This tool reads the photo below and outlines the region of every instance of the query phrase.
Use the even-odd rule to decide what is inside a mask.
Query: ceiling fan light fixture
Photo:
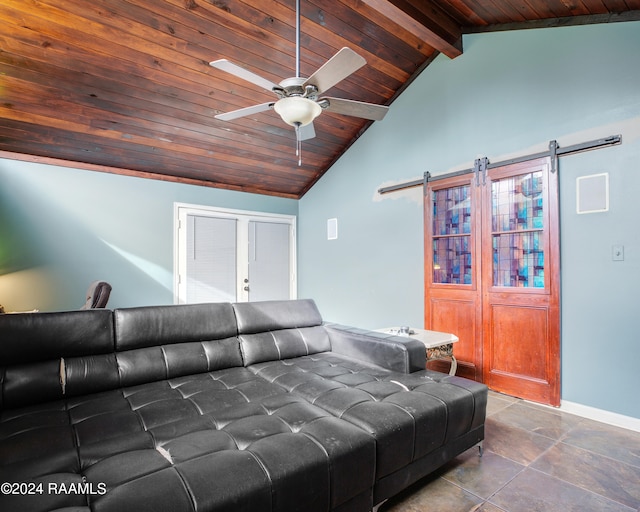
[[[280,116],[284,122],[292,126],[305,126],[311,123],[322,112],[322,108],[315,101],[299,96],[292,96],[279,99],[274,105],[274,109]]]

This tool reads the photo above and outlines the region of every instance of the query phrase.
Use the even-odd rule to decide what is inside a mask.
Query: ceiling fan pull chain
[[[299,122],[294,124],[295,131],[296,137],[296,156],[298,156],[298,166],[301,166],[301,152],[302,148],[301,143],[302,143],[300,133],[300,128],[301,124]]]

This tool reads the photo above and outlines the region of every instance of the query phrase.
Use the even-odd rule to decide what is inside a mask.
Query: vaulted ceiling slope
[[[294,198],[300,198],[372,122],[326,111],[315,121],[316,137],[302,143],[302,166],[295,155],[295,133],[271,110],[232,121],[216,120],[216,114],[274,100],[272,93],[209,66],[209,61],[226,58],[276,83],[295,74],[295,0],[37,0],[1,0],[0,15],[0,156],[68,165],[75,167]],[[345,45],[364,57],[368,63],[329,91],[331,96],[387,105],[441,52],[453,59],[462,53],[462,33],[640,19],[640,0],[312,0],[301,0],[300,76],[309,76]]]

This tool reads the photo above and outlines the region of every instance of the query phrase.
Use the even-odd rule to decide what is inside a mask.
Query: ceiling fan
[[[382,120],[390,107],[346,99],[327,97],[320,97],[323,93],[356,71],[366,63],[365,59],[345,46],[309,77],[305,78],[300,76],[300,0],[296,0],[296,76],[287,78],[277,84],[225,59],[211,61],[210,65],[275,93],[277,100],[256,105],[216,115],[215,118],[227,121],[273,109],[278,113],[284,122],[294,127],[296,135],[297,146],[296,153],[299,158],[298,165],[301,165],[301,142],[315,137],[314,120],[324,110],[340,114],[372,120]]]

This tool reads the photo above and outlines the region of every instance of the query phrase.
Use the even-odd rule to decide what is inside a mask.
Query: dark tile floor
[[[420,481],[379,507],[379,512],[532,512],[640,512],[640,433],[607,425],[496,393],[490,391],[485,432],[484,455],[479,458],[477,447],[465,452],[435,474]]]

